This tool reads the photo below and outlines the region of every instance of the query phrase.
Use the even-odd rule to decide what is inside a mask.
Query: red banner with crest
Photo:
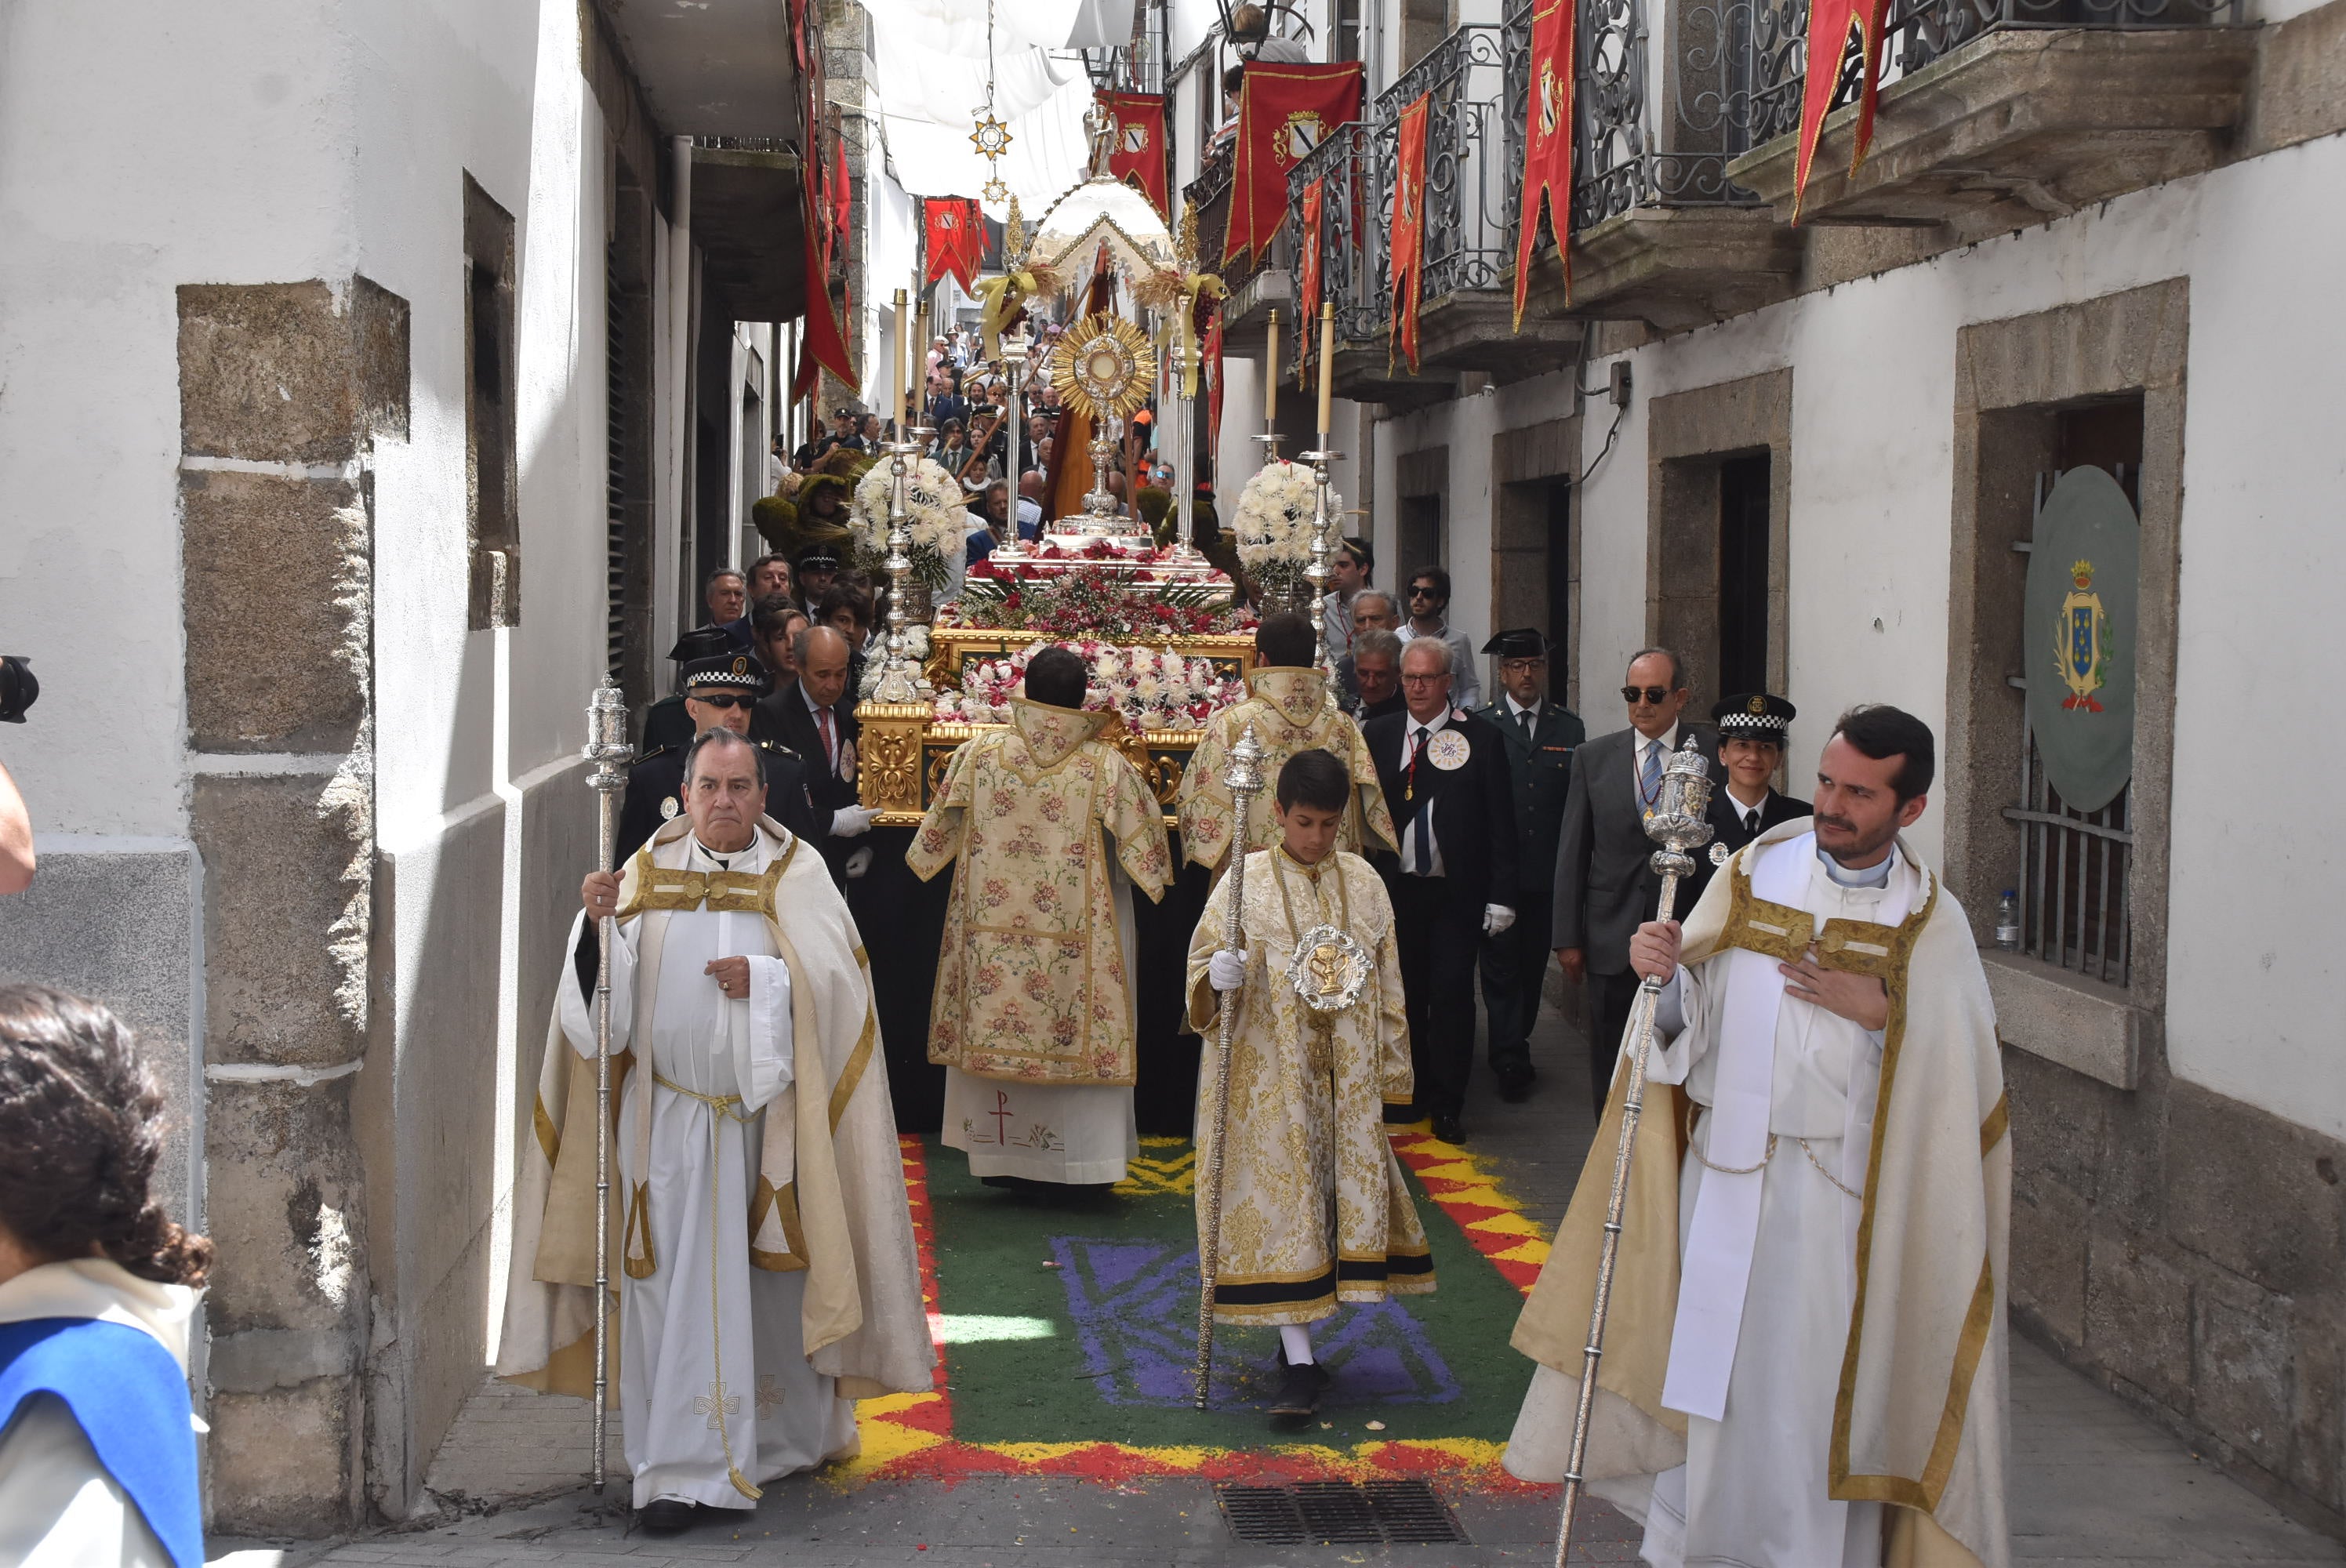
[[[1139,188],[1162,216],[1169,215],[1166,105],[1161,96],[1103,91],[1096,95],[1102,109],[1114,118],[1114,133],[1108,164],[1110,174]]]
[[[1861,59],[1858,106],[1850,167],[1853,175],[1870,146],[1877,99],[1880,59],[1888,0],[1814,0],[1810,5],[1806,41],[1807,73],[1804,80],[1796,157],[1792,221],[1799,219],[1801,200],[1851,33],[1857,34]]]
[[[1242,83],[1223,265],[1268,247],[1282,224],[1289,208],[1288,173],[1328,135],[1360,117],[1362,90],[1362,66],[1357,62],[1311,64],[1256,61],[1247,66]]]
[[[923,237],[927,260],[923,283],[933,284],[950,273],[965,293],[974,293],[985,242],[978,202],[964,198],[926,198],[923,203]]]
[[[1575,78],[1574,0],[1535,0],[1529,47],[1532,88],[1527,100],[1521,210],[1514,282],[1513,318],[1515,330],[1521,330],[1532,260],[1535,253],[1543,204],[1564,270],[1566,300],[1570,299],[1569,237],[1572,205],[1572,162]]]
[[[1402,110],[1398,122],[1394,190],[1389,253],[1393,302],[1389,345],[1388,368],[1397,347],[1413,374],[1419,369],[1419,310],[1422,299],[1427,122],[1431,93],[1420,97]]]

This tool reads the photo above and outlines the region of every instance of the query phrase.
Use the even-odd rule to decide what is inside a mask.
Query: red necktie
[[[817,708],[816,713],[827,759],[827,765],[835,775],[837,770],[837,750],[832,738],[831,715],[828,708]]]

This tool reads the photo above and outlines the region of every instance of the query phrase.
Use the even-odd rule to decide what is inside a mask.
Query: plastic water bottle
[[[2021,929],[2016,891],[2008,889],[2003,891],[2000,901],[1994,934],[1996,947],[2005,950],[2017,950],[2020,944]]]

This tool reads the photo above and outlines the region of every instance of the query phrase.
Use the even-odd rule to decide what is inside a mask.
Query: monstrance
[[[1090,417],[1094,427],[1090,451],[1094,470],[1094,486],[1084,497],[1085,513],[1076,532],[1090,536],[1124,536],[1147,532],[1137,514],[1117,517],[1116,498],[1105,485],[1115,436],[1124,419],[1148,403],[1156,378],[1156,353],[1146,334],[1134,322],[1104,311],[1083,319],[1069,327],[1053,357],[1053,385],[1061,401]]]

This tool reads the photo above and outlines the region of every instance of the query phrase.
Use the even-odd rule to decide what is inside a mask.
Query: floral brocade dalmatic
[[[1398,841],[1372,758],[1357,725],[1339,709],[1319,670],[1273,666],[1248,677],[1252,697],[1213,715],[1181,779],[1178,815],[1187,860],[1216,869],[1227,860],[1235,826],[1234,804],[1223,780],[1230,750],[1250,723],[1265,753],[1262,767],[1264,788],[1255,796],[1249,812],[1248,849],[1253,850],[1275,847],[1284,839],[1273,810],[1277,774],[1289,759],[1311,747],[1328,750],[1345,765],[1354,786],[1353,800],[1340,827],[1337,848],[1361,853],[1375,848],[1397,851]]]
[[[1242,918],[1247,964],[1233,1037],[1216,1303],[1218,1322],[1304,1324],[1333,1315],[1339,1301],[1372,1301],[1435,1288],[1429,1246],[1384,1129],[1383,1106],[1411,1100],[1414,1084],[1389,896],[1375,871],[1357,856],[1334,852],[1317,868],[1303,867],[1282,850],[1249,854]],[[1350,1006],[1319,1013],[1300,997],[1285,975],[1300,934],[1325,921],[1344,930],[1374,958],[1367,982]],[[1188,969],[1188,1023],[1212,1040],[1218,1003],[1208,976],[1209,959],[1222,944],[1233,879],[1225,877],[1212,893],[1192,939]],[[1210,1170],[1217,1053],[1209,1043],[1201,1064],[1198,1123],[1198,1170]]]
[[[951,863],[956,870],[940,955],[928,1048],[929,1060],[982,1077],[1056,1084],[1130,1085],[1137,1071],[1130,983],[1121,951],[1108,844],[1127,877],[1154,901],[1172,871],[1160,805],[1129,760],[1096,735],[1112,716],[1016,700],[1008,729],[979,735],[958,748],[907,855],[908,867],[925,881]]]

